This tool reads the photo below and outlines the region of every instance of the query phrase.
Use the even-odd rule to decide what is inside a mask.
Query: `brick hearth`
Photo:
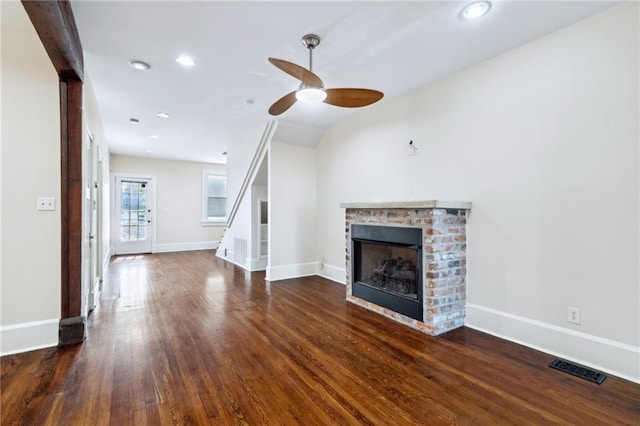
[[[466,224],[467,212],[471,207],[471,203],[465,202],[419,201],[414,202],[380,203],[344,203],[339,206],[346,208],[346,296],[348,301],[431,335],[438,335],[464,325],[465,316],[466,282]],[[419,321],[361,299],[352,295],[351,268],[351,228],[353,224],[378,225],[421,228],[423,237],[423,322]]]

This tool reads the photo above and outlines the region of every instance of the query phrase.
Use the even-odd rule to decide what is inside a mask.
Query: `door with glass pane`
[[[129,254],[148,253],[152,252],[153,228],[152,217],[153,183],[152,179],[121,177],[116,177],[115,182],[115,254]]]

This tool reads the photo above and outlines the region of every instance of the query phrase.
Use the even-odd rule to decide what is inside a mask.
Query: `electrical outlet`
[[[568,307],[567,314],[567,318],[568,322],[576,324],[580,324],[580,309],[575,307]]]
[[[54,211],[56,208],[55,197],[37,197],[37,210],[40,211]]]

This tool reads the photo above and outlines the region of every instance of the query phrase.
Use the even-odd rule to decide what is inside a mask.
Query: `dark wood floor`
[[[395,425],[476,424],[638,424],[640,417],[640,386],[609,376],[601,386],[547,368],[554,357],[468,329],[458,329],[435,339],[345,302],[344,286],[314,277],[265,284],[263,273],[248,274],[216,258],[211,250],[114,258],[102,302],[88,319],[89,335],[84,345],[63,349],[49,349],[1,358],[1,424],[50,425],[239,424],[331,425],[364,424]]]

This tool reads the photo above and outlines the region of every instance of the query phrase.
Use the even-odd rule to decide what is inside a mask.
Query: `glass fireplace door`
[[[422,264],[422,230],[418,228],[396,227],[375,225],[353,224],[351,231],[351,295],[417,320],[422,321],[423,317]]]
[[[360,254],[356,268],[355,281],[398,295],[414,300],[418,300],[417,280],[418,276],[418,250],[381,243],[360,242]]]

